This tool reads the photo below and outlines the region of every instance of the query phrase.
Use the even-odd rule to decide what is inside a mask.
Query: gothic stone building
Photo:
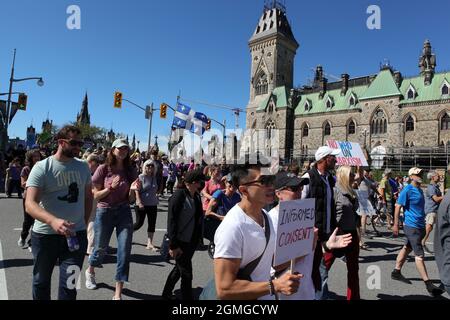
[[[425,41],[419,62],[420,74],[416,76],[407,78],[387,64],[383,65],[377,74],[354,78],[342,73],[340,81],[328,82],[322,67],[317,67],[313,84],[299,88],[293,88],[293,77],[294,59],[299,45],[294,36],[286,16],[286,11],[284,7],[275,2],[273,6],[265,8],[254,33],[249,42],[252,62],[251,73],[250,100],[247,107],[246,122],[246,129],[277,129],[279,133],[279,156],[286,161],[303,158],[311,158],[317,148],[323,145],[330,139],[357,142],[369,152],[380,146],[388,152],[402,148],[419,147],[429,148],[442,146],[450,141],[450,94],[450,72],[442,73],[436,72],[436,58],[432,51],[430,41]],[[242,150],[253,151],[255,144],[243,142]]]

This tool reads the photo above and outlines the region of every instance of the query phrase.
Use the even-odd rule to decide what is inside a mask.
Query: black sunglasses
[[[241,186],[248,186],[257,183],[261,184],[263,186],[271,186],[274,184],[275,180],[275,176],[271,175],[262,175],[264,176],[260,176],[260,178],[256,180],[241,184]]]
[[[77,147],[82,147],[84,145],[84,141],[80,140],[76,140],[70,139],[72,140],[64,139],[60,139],[66,142],[71,146],[74,147],[79,146]]]

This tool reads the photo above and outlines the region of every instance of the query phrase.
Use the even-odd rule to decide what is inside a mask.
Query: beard
[[[65,157],[72,158],[76,157],[78,155],[76,151],[70,148],[63,148],[62,151],[62,153]]]

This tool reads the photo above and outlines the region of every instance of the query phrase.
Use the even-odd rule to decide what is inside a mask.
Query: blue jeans
[[[107,248],[109,244],[114,228],[116,228],[116,232],[118,245],[117,252],[117,267],[115,280],[118,282],[128,282],[130,260],[132,243],[133,227],[133,221],[130,206],[126,204],[111,208],[97,208],[94,226],[94,238],[95,244],[93,253],[89,258],[89,265],[93,267],[100,267],[107,252]]]
[[[77,232],[78,241],[80,246],[79,250],[72,252],[68,251],[67,241],[65,236],[57,235],[49,235],[32,232],[31,239],[34,262],[32,288],[33,300],[50,300],[51,278],[55,264],[59,261],[60,274],[59,281],[58,300],[76,300],[76,289],[77,273],[82,270],[82,266],[87,246],[87,235],[85,230]]]

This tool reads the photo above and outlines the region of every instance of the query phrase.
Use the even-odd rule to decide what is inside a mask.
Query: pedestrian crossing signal
[[[160,107],[160,118],[162,119],[166,119],[167,115],[167,105],[163,103],[162,103]]]
[[[120,92],[115,92],[114,97],[114,108],[121,108],[122,106],[122,93]]]
[[[211,119],[208,119],[207,124],[205,129],[207,130],[207,131],[211,129]]]
[[[19,94],[18,103],[18,109],[21,110],[26,111],[27,101],[27,95],[22,93],[23,94]]]

